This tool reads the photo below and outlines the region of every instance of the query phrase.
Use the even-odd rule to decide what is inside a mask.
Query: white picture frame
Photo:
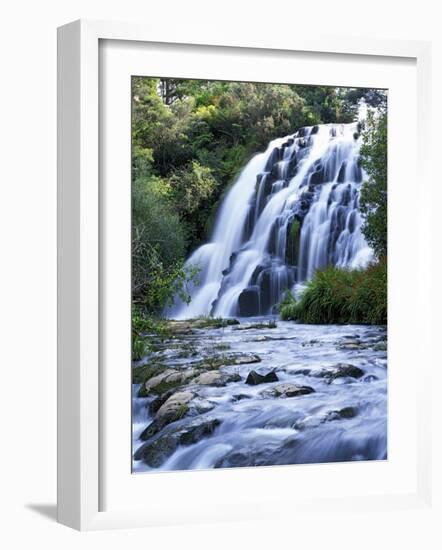
[[[123,527],[134,527],[207,520],[258,519],[264,515],[265,496],[248,507],[239,505],[227,510],[228,495],[215,511],[204,506],[195,502],[192,513],[164,514],[164,508],[152,509],[129,506],[128,497],[111,510],[103,509],[101,485],[106,481],[102,459],[103,443],[102,417],[107,411],[101,402],[107,399],[101,395],[102,357],[100,343],[103,319],[101,314],[103,265],[101,247],[103,226],[100,222],[102,199],[100,187],[100,45],[105,41],[133,44],[169,44],[176,48],[197,46],[201,48],[228,48],[233,56],[252,50],[281,55],[285,52],[302,52],[314,55],[357,56],[375,56],[380,59],[410,59],[416,64],[417,96],[417,160],[427,199],[426,203],[431,204],[431,182],[428,155],[429,125],[431,113],[430,81],[431,45],[425,42],[377,40],[336,36],[312,38],[298,33],[268,44],[264,38],[258,36],[253,41],[239,37],[207,37],[202,30],[200,35],[188,37],[184,28],[180,35],[169,36],[156,26],[149,28],[142,25],[95,21],[76,21],[60,28],[58,34],[58,342],[58,519],[60,523],[82,530]],[[416,488],[406,493],[401,491],[343,497],[336,494],[336,505],[341,512],[357,506],[365,510],[428,506],[431,500],[431,476],[430,403],[422,388],[431,375],[430,315],[431,303],[431,275],[429,215],[421,208],[419,215],[418,243],[420,254],[418,277],[420,289],[415,304],[423,314],[420,335],[426,340],[428,361],[424,362],[422,376],[416,391]],[[327,508],[331,498],[318,497],[302,500],[302,510]],[[179,474],[192,477],[193,484],[211,483],[206,472]],[[284,502],[295,505],[287,494]],[[166,476],[178,474],[161,474],[165,483]],[[280,468],[272,468],[275,476]],[[282,497],[272,494],[272,500]],[[144,483],[150,483],[146,475]]]

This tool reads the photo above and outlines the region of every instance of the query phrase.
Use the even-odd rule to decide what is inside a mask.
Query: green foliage
[[[172,334],[168,322],[159,318],[153,314],[151,309],[144,304],[132,303],[132,360],[137,361],[143,358],[150,352],[157,350],[157,343],[171,337]]]
[[[169,184],[172,191],[172,199],[175,205],[183,227],[186,231],[187,240],[193,242],[197,242],[202,234],[204,235],[205,224],[207,220],[207,210],[211,208],[210,200],[216,190],[218,183],[212,175],[211,169],[202,165],[197,161],[193,160],[187,165],[174,171],[169,178]]]
[[[290,234],[292,239],[294,240],[298,237],[300,229],[300,224],[299,220],[295,219],[292,223],[290,229]]]
[[[287,293],[280,305],[280,315],[282,320],[295,320],[308,324],[345,324],[349,323],[362,324],[387,324],[387,265],[385,260],[370,266],[365,270],[347,270],[334,267],[329,267],[316,273],[314,277],[307,285],[298,303],[291,293]]]
[[[142,359],[146,355],[149,350],[149,347],[145,339],[137,334],[132,334],[132,360],[136,361]]]
[[[166,304],[171,305],[174,296],[177,292],[184,301],[188,301],[189,297],[187,287],[190,282],[196,282],[198,268],[191,269],[183,267],[186,240],[184,230],[177,212],[173,210],[170,197],[171,193],[170,186],[157,176],[141,177],[134,181],[132,188],[132,294],[134,302],[143,304],[153,312],[159,312]]]
[[[132,83],[132,96],[133,180],[155,176],[171,193],[169,199],[173,211],[178,213],[180,221],[184,220],[183,229],[186,252],[190,251],[207,239],[213,217],[213,210],[218,206],[220,198],[238,174],[241,168],[252,155],[265,148],[270,140],[294,132],[298,127],[325,122],[346,122],[353,119],[358,98],[352,96],[348,102],[342,89],[331,87],[167,79],[134,77]]]
[[[295,298],[289,290],[285,294],[278,307],[281,319],[284,320],[295,320],[296,302]]]
[[[247,160],[259,150],[263,150],[271,139],[294,133],[298,127],[325,122],[346,122],[354,119],[358,100],[369,93],[331,87],[207,81],[134,77],[132,81],[132,283],[133,303],[143,309],[144,323],[150,323],[148,330],[141,330],[134,319],[133,357],[142,357],[153,343],[144,333],[157,334],[160,329],[157,320],[165,306],[171,305],[176,294],[184,301],[189,301],[188,284],[198,284],[198,266],[188,270],[183,262],[190,252],[207,239],[219,204]],[[371,181],[379,181],[377,163],[374,159],[371,141],[366,141],[361,154]],[[367,191],[364,196],[367,227],[376,227],[371,219],[382,214],[382,207],[372,208],[378,198]],[[297,256],[299,224],[295,221],[291,228],[292,255]],[[368,228],[367,239],[373,243],[377,234],[372,236]]]
[[[381,111],[380,116],[376,117],[370,112],[362,135],[363,141],[361,148],[361,163],[368,175],[368,181],[364,183],[360,196],[360,208],[364,218],[363,231],[367,241],[372,247],[379,258],[387,255],[387,133],[387,113]]]

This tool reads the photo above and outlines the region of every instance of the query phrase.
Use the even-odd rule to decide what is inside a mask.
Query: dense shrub
[[[364,219],[363,232],[367,241],[372,247],[379,258],[387,255],[387,178],[388,174],[387,151],[388,142],[387,129],[388,124],[386,111],[380,111],[376,117],[373,113],[369,114],[363,134],[363,143],[361,147],[361,163],[368,176],[367,181],[363,184],[360,197],[360,208]]]
[[[363,270],[347,270],[334,267],[329,267],[316,273],[305,289],[298,302],[289,292],[280,305],[280,315],[283,320],[295,320],[309,324],[345,324],[349,323],[362,324],[387,324],[387,261],[381,261]]]

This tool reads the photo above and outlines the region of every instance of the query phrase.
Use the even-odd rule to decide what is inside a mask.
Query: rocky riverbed
[[[386,328],[381,326],[331,325],[302,325],[266,318],[219,321],[202,320],[171,322],[169,338],[156,342],[156,350],[133,365],[133,471],[179,470],[363,460],[381,460],[387,458],[387,351]]]

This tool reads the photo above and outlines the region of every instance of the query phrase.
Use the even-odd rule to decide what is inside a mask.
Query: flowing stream
[[[167,350],[166,364],[176,367],[179,362],[184,370],[224,346],[224,354],[252,352],[260,357],[260,363],[227,366],[222,369],[225,374],[238,374],[240,379],[220,387],[190,383],[185,389],[193,394],[188,416],[168,425],[145,444],[138,437],[154,418],[148,409],[156,397],[136,398],[139,386],[134,385],[133,416],[133,453],[144,446],[148,449],[147,462],[138,459],[133,462],[134,471],[197,469],[360,460],[379,460],[387,458],[387,363],[385,327],[296,325],[290,322],[277,321],[277,327],[240,330],[235,326],[218,329],[202,329],[180,337],[178,342],[195,345],[196,352],[190,359],[177,359],[177,348]],[[173,438],[191,427],[212,425],[215,420],[217,424],[214,430],[190,444],[174,445]],[[292,397],[276,396],[271,392],[282,384],[311,387],[315,392]],[[274,369],[279,380],[252,386],[244,383],[251,369],[264,374]],[[338,365],[351,365],[360,369],[360,376],[329,376],[339,371]]]

